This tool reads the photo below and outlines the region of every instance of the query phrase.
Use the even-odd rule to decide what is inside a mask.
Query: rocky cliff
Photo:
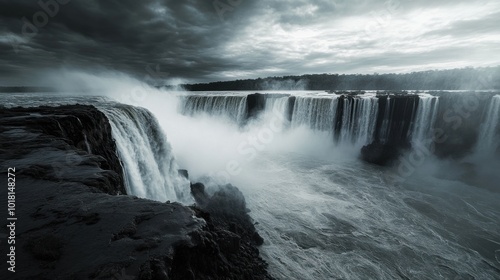
[[[16,185],[15,190],[16,205],[15,210],[15,273],[7,271],[6,249],[2,249],[2,265],[0,274],[2,279],[271,279],[266,270],[267,265],[260,257],[256,246],[262,243],[257,234],[250,218],[244,210],[229,214],[217,206],[222,202],[244,206],[244,198],[235,190],[205,198],[210,207],[203,205],[187,207],[176,203],[163,203],[120,194],[124,193],[122,169],[111,134],[111,128],[104,114],[91,106],[76,105],[72,106],[0,109],[0,175],[7,179],[7,168],[15,168]],[[7,248],[6,239],[11,234],[4,225],[0,231],[1,248]],[[0,188],[0,196],[6,198],[7,186]]]

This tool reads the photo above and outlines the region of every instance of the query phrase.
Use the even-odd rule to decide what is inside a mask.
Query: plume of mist
[[[83,95],[104,96],[116,101],[127,104],[146,108],[153,113],[166,133],[180,167],[188,169],[193,176],[216,175],[227,170],[228,166],[236,162],[242,170],[248,162],[258,160],[261,155],[272,152],[297,152],[325,156],[325,150],[332,150],[333,144],[329,135],[314,132],[305,128],[290,130],[270,131],[271,123],[277,118],[272,114],[266,114],[241,127],[228,117],[203,114],[195,116],[185,116],[180,113],[180,108],[183,104],[183,96],[188,93],[181,91],[175,91],[168,87],[164,88],[155,87],[128,75],[122,73],[104,70],[86,71],[80,71],[68,69],[46,72],[41,79],[48,81],[62,92],[69,95]],[[283,84],[297,88],[305,86],[304,81],[289,82]],[[282,83],[274,83],[275,88],[283,88]],[[253,140],[259,137],[266,140]],[[259,141],[253,146],[252,141]]]
[[[290,79],[281,80],[277,79],[265,79],[265,80],[261,82],[260,87],[262,90],[307,90],[308,82],[307,80],[301,79],[298,80]]]
[[[145,92],[155,91],[161,89],[167,89],[173,91],[184,91],[182,84],[186,82],[184,79],[174,78],[166,78],[161,80],[163,86],[157,85],[159,77],[153,76],[147,72],[141,80],[128,74],[100,67],[89,69],[80,69],[69,67],[63,67],[61,68],[48,70],[37,74],[32,78],[36,84],[49,85],[61,92],[68,94],[85,94],[115,96],[118,94],[123,95],[129,94],[134,91],[138,92],[140,87]]]
[[[250,166],[256,166],[255,161],[263,160],[271,154],[284,157],[288,153],[304,154],[315,158],[329,160],[340,160],[355,159],[360,152],[350,147],[336,147],[328,133],[319,133],[304,127],[292,128],[284,121],[282,130],[269,132],[270,127],[275,124],[275,115],[267,113],[241,127],[228,117],[203,114],[192,116],[185,116],[180,113],[184,95],[190,94],[182,91],[175,91],[169,88],[158,88],[122,73],[104,70],[90,72],[86,71],[66,70],[45,73],[43,79],[50,81],[56,87],[67,94],[77,94],[102,95],[126,104],[147,108],[155,115],[166,134],[180,167],[188,169],[193,178],[205,176],[220,177],[235,170],[237,174],[229,176],[229,182],[240,174],[251,174]],[[425,168],[430,166],[449,174],[456,174],[455,169],[435,158],[432,163],[416,168],[431,176],[436,174]],[[305,87],[305,81],[267,81],[267,89],[277,89]],[[482,168],[488,162],[476,163],[479,176],[486,171],[495,178],[495,173]],[[253,145],[252,141],[259,137],[266,140]]]
[[[500,67],[489,67],[485,68],[479,68],[474,71],[470,71],[469,75],[464,75],[457,83],[457,88],[461,90],[489,90],[500,89]]]
[[[91,70],[83,70],[71,68],[61,68],[46,71],[38,74],[33,79],[39,83],[47,84],[56,89],[60,92],[65,94],[74,95],[90,94],[91,95],[103,95],[115,94],[119,92],[126,92],[137,86],[146,87],[150,86],[146,83],[138,80],[124,73],[109,70],[102,68],[98,68]]]

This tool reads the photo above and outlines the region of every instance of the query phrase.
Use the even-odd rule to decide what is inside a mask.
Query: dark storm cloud
[[[140,78],[160,72],[158,78],[183,78],[192,81],[202,81],[290,74],[334,72],[385,72],[432,68],[472,66],[500,63],[492,58],[500,39],[498,30],[500,5],[497,1],[475,1],[452,0],[437,1],[425,0],[415,1],[397,0],[379,1],[357,0],[295,0],[291,1],[277,0],[262,1],[239,0],[197,0],[185,1],[153,0],[89,1],[67,0],[16,1],[0,0],[0,81],[28,81],[32,74],[64,66],[89,70],[97,68],[104,68],[126,72]],[[57,3],[57,12],[52,4],[47,11],[38,3]]]
[[[137,1],[133,0],[107,1],[71,1],[64,5],[55,1],[40,1],[44,3],[57,3],[59,11],[48,17],[47,24],[36,29],[30,24],[43,23],[45,18],[35,15],[45,10],[35,1],[11,1],[1,0],[0,5],[1,38],[0,44],[2,72],[14,74],[25,71],[54,67],[60,65],[70,65],[74,67],[91,67],[100,66],[130,72],[140,77],[147,74],[145,68],[149,65],[159,65],[162,72],[169,72],[171,77],[201,77],[224,68],[231,64],[220,59],[218,45],[230,39],[232,33],[237,32],[240,25],[245,24],[244,20],[235,21],[234,16],[240,16],[252,6],[251,1],[241,2],[237,8],[217,10],[211,1]],[[218,16],[223,12],[224,21]],[[57,10],[51,5],[51,11]]]

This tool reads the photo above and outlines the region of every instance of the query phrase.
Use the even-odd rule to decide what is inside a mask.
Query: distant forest
[[[53,92],[58,90],[56,88],[44,87],[24,86],[0,86],[0,93],[31,93],[38,92],[36,93],[47,92]]]
[[[372,74],[311,74],[299,76],[287,76],[214,82],[210,83],[189,84],[183,85],[185,89],[193,91],[213,91],[236,90],[340,90],[469,90],[500,89],[500,66],[495,67],[475,68],[469,68],[445,70],[438,70],[415,72],[400,74],[380,74],[376,73]]]

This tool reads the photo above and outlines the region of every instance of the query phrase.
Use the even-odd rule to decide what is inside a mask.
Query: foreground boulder
[[[173,266],[172,273],[173,279],[210,279],[210,275],[217,275],[218,279],[273,279],[266,272],[267,265],[259,256],[258,246],[262,244],[263,240],[257,232],[246,208],[245,200],[241,192],[235,187],[231,185],[222,186],[211,198],[206,192],[202,183],[195,183],[191,188],[198,205],[193,207],[199,217],[206,221],[205,231],[197,231],[191,235],[193,239],[198,241],[198,245],[192,247],[189,243],[181,244],[175,248],[174,257],[179,263]]]

